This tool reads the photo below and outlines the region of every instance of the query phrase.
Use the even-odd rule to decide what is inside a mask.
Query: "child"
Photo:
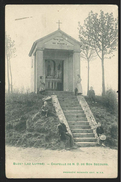
[[[44,105],[41,107],[42,111],[42,116],[43,114],[47,117],[49,109],[48,105],[46,101],[44,101]]]
[[[104,131],[102,127],[100,121],[99,123],[98,121],[96,130],[98,137],[98,144],[102,144],[100,145],[105,146],[103,142],[103,140],[104,140],[106,139],[101,140],[100,138],[103,134],[104,136],[104,137],[101,138],[104,138],[105,137],[104,133]]]

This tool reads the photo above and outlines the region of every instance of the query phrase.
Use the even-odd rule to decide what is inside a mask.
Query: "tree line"
[[[82,57],[87,60],[88,64],[88,78],[87,93],[89,90],[89,64],[91,60],[92,60],[97,56],[100,58],[102,66],[102,95],[105,95],[105,79],[104,66],[104,62],[107,55],[110,59],[113,55],[114,57],[113,52],[117,50],[118,40],[118,21],[115,17],[114,19],[113,13],[104,13],[101,9],[100,14],[95,13],[94,14],[92,10],[84,21],[83,27],[80,23],[81,22],[78,23],[79,37],[82,44],[81,49],[81,57]]]

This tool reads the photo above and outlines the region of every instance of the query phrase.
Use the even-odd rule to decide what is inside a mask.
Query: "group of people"
[[[81,95],[82,93],[82,86],[81,82],[82,80],[79,74],[77,75],[77,79],[75,91],[75,95],[78,95],[76,94]],[[92,86],[91,88],[90,86],[90,89],[87,94],[89,98],[90,98],[92,102],[95,101],[95,93]],[[43,76],[40,76],[40,82],[39,93],[41,93],[42,94],[45,90],[45,84],[43,80]]]
[[[73,146],[73,142],[71,134],[67,131],[66,125],[64,123],[60,123],[58,126],[58,129],[61,141],[63,141],[65,144],[65,148],[72,148]],[[97,140],[97,144],[100,145],[105,146],[104,142],[106,139],[106,137],[104,133],[103,127],[102,127],[100,122],[99,121],[95,127],[96,127],[97,136],[98,136]]]
[[[77,81],[75,91],[75,95],[80,94],[82,94],[82,83],[81,85],[82,78],[81,80],[79,73],[77,76]],[[43,93],[45,90],[45,84],[43,80],[43,76],[40,76],[40,82],[39,93]]]

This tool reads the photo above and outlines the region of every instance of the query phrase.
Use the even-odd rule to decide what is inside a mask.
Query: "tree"
[[[8,87],[8,93],[12,92],[13,88],[11,87],[13,86],[12,83],[12,75],[11,66],[11,62],[10,61],[13,56],[15,56],[15,54],[14,54],[16,50],[15,47],[15,41],[11,40],[11,37],[9,35],[5,34],[5,52],[7,63],[7,73]]]
[[[91,60],[94,60],[97,55],[95,54],[95,50],[91,47],[83,45],[81,47],[81,57],[85,59],[86,61],[87,59],[88,67],[88,72],[87,85],[87,94],[89,90],[89,74],[90,68],[89,64]]]
[[[85,18],[84,24],[82,27],[79,22],[79,35],[80,39],[83,44],[93,48],[101,60],[102,66],[102,95],[106,94],[105,93],[105,85],[104,66],[104,61],[106,57],[104,56],[108,55],[112,56],[114,51],[116,50],[118,41],[118,23],[117,19],[114,19],[113,14],[114,13],[108,13],[104,14],[104,13],[101,9],[99,16],[96,12],[95,14],[91,11],[86,19]]]

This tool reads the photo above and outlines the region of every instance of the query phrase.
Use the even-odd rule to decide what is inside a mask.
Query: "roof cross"
[[[58,22],[56,22],[58,25],[58,29],[60,29],[60,24],[62,24],[59,19]]]

